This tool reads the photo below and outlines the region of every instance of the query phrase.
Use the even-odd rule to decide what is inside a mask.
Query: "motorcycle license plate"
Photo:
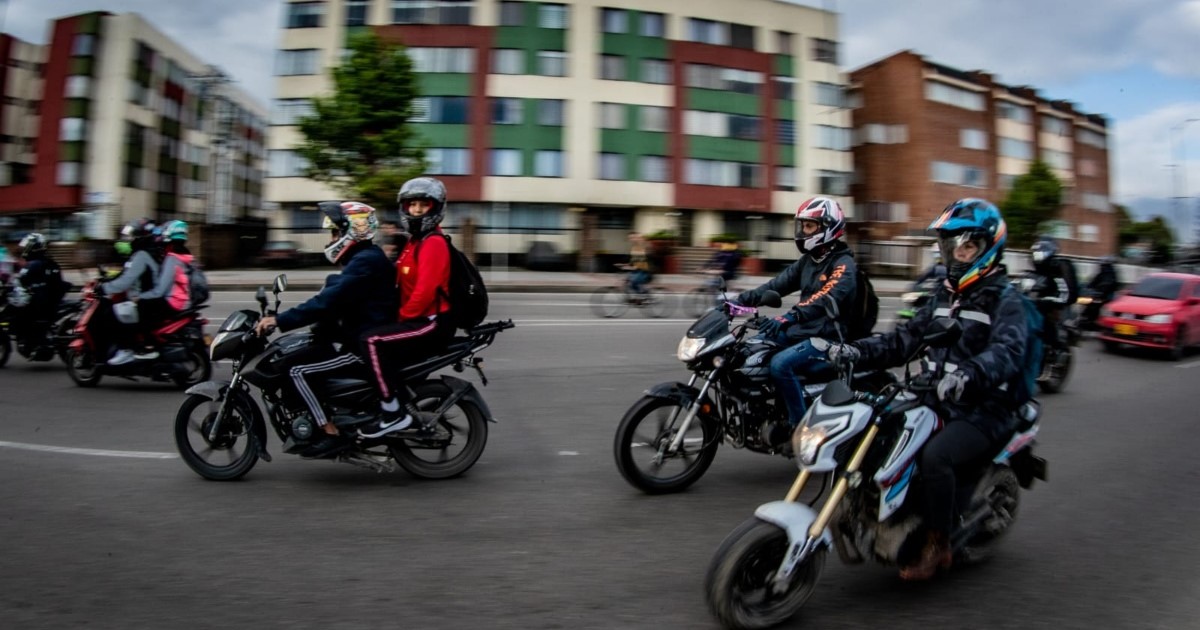
[[[1137,334],[1138,330],[1136,326],[1129,324],[1115,324],[1113,328],[1115,334],[1125,336],[1134,336]]]

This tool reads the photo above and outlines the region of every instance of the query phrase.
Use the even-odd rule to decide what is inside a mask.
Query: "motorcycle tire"
[[[174,384],[181,390],[185,390],[195,385],[211,379],[212,368],[211,361],[205,347],[187,348],[187,357],[181,365],[181,372],[175,374],[171,377]]]
[[[88,388],[97,387],[103,376],[100,365],[96,362],[96,358],[92,353],[86,352],[81,353],[75,350],[69,349],[65,351],[65,359],[68,374],[78,387]]]
[[[208,438],[208,431],[216,418],[220,404],[206,396],[192,394],[186,397],[176,416],[174,430],[176,445],[182,459],[191,469],[205,479],[216,481],[229,481],[239,479],[249,472],[258,461],[259,443],[252,429],[254,411],[245,407],[253,402],[240,395],[229,401],[224,422],[225,427],[213,441]],[[241,453],[225,457],[229,462],[220,464],[209,461],[202,452],[210,455],[233,453],[233,449],[240,441],[246,447]],[[193,418],[193,414],[205,404],[209,405],[200,418]],[[194,434],[202,448],[198,451],[191,438]]]
[[[388,447],[394,460],[406,471],[415,477],[433,480],[457,477],[472,467],[483,453],[488,437],[488,424],[483,412],[475,403],[465,397],[460,399],[439,418],[436,425],[429,434],[393,434],[388,441]],[[440,381],[430,381],[417,387],[413,404],[425,413],[430,413],[439,408],[452,393],[449,387]],[[462,446],[455,453],[450,450],[455,446]]]
[[[681,445],[681,452],[657,464],[653,460],[663,442],[673,439],[676,434],[675,423],[683,421],[687,413],[687,404],[680,400],[646,396],[640,399],[628,410],[618,426],[614,441],[614,456],[619,473],[633,486],[649,494],[662,494],[682,491],[700,479],[714,461],[720,440],[719,425],[716,420],[697,415]],[[683,462],[682,471],[662,477],[658,473],[670,462]],[[643,423],[656,415],[658,423],[647,432]],[[638,465],[641,458],[650,468],[644,469]]]
[[[778,526],[752,517],[743,523],[725,538],[710,563],[705,582],[706,598],[711,612],[726,629],[763,629],[781,624],[800,610],[811,595],[822,573],[827,553],[825,549],[814,551],[812,556],[796,567],[786,590],[782,593],[772,593],[772,579],[789,549],[789,540],[786,532]]]
[[[995,467],[978,485],[973,498],[986,501],[991,509],[991,514],[982,524],[979,529],[956,554],[956,562],[965,565],[980,563],[990,558],[994,553],[997,542],[1008,532],[1017,517],[1020,501],[1020,484],[1015,472],[1010,467]]]
[[[0,368],[3,368],[7,364],[12,352],[12,344],[11,339],[6,332],[0,329]]]

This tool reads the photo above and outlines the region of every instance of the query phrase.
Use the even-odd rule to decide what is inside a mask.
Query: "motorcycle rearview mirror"
[[[946,317],[933,320],[922,339],[923,344],[930,347],[941,348],[948,347],[957,341],[961,337],[962,329],[958,320]]]
[[[266,290],[263,286],[259,286],[256,292],[255,297],[256,300],[261,306],[264,310],[266,308],[267,304]]]
[[[765,306],[775,308],[782,305],[782,299],[779,293],[772,290],[768,290],[763,293],[759,302],[759,306]]]
[[[273,288],[273,292],[277,294],[287,290],[288,283],[286,274],[281,274],[275,277]]]

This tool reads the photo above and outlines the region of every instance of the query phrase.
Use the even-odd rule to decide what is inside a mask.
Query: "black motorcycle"
[[[1073,364],[1073,347],[1078,345],[1082,335],[1077,318],[1072,316],[1072,307],[1068,307],[1063,316],[1063,320],[1055,324],[1047,320],[1044,325],[1057,325],[1056,333],[1063,342],[1060,348],[1047,343],[1043,347],[1042,369],[1037,380],[1039,390],[1046,393],[1056,393],[1062,390],[1071,372]],[[1047,279],[1039,274],[1028,272],[1015,279],[1011,282],[1030,299],[1037,302],[1046,294],[1045,285]]]
[[[721,441],[759,453],[792,457],[789,438],[792,432],[785,403],[779,397],[769,372],[770,359],[783,347],[755,333],[763,320],[756,309],[723,301],[721,305],[705,313],[690,327],[678,346],[677,355],[692,373],[689,382],[664,382],[652,387],[626,412],[615,433],[614,454],[618,470],[630,484],[649,494],[679,492],[697,481],[712,464]],[[896,379],[888,372],[880,371],[854,375],[856,386],[874,391]],[[806,383],[804,395],[809,406],[836,374],[831,368],[826,382]],[[778,293],[767,290],[761,304],[777,308],[782,303]],[[836,320],[836,307],[831,300],[824,302]],[[734,324],[738,316],[751,316],[746,322]]]
[[[267,449],[267,423],[284,445],[284,452],[297,453],[305,449],[318,428],[303,402],[284,394],[291,382],[287,371],[289,355],[322,341],[310,330],[283,335],[271,341],[254,333],[255,324],[265,315],[275,315],[280,303],[279,294],[286,289],[286,276],[280,275],[274,283],[275,307],[268,310],[265,290],[260,287],[256,297],[261,310],[240,310],[231,314],[221,326],[210,347],[212,361],[227,359],[233,361],[233,376],[229,382],[208,381],[190,388],[175,420],[175,442],[184,462],[199,475],[210,480],[235,480],[249,472],[259,459],[272,461]],[[510,320],[477,326],[464,337],[455,337],[443,352],[401,372],[400,376],[413,393],[412,404],[419,410],[413,428],[375,438],[360,438],[330,458],[379,472],[395,472],[398,466],[418,478],[440,479],[458,476],[470,468],[482,454],[488,435],[487,423],[495,421],[482,396],[470,382],[447,375],[431,377],[435,371],[449,366],[461,373],[467,366],[476,370],[484,386],[487,382],[478,353],[492,344],[498,332],[514,327]],[[362,378],[333,378],[317,385],[316,392],[330,419],[349,439],[364,425],[379,420],[379,399],[365,372]],[[259,389],[266,418],[251,394],[251,387]]]
[[[83,304],[81,300],[64,300],[59,303],[52,320],[41,330],[42,334],[34,334],[26,330],[20,330],[16,327],[18,308],[10,304],[8,299],[13,290],[12,285],[0,285],[0,367],[5,367],[15,346],[18,353],[27,360],[37,362],[49,361],[58,356],[66,361],[65,351],[73,330],[81,312]]]

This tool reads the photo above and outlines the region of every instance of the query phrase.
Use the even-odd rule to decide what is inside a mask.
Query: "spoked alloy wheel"
[[[606,318],[619,318],[628,310],[630,303],[626,293],[618,287],[604,287],[593,293],[590,300],[592,309],[596,316]]]
[[[176,446],[184,462],[194,471],[206,479],[220,481],[236,480],[252,470],[258,459],[259,444],[251,429],[254,416],[252,410],[245,408],[248,402],[239,397],[230,400],[215,438],[210,438],[210,432],[217,419],[220,403],[205,396],[194,394],[187,397],[177,413],[175,428]]]
[[[1020,486],[1015,473],[1008,467],[997,467],[982,481],[976,492],[975,496],[983,498],[991,510],[991,515],[984,521],[979,530],[967,543],[959,553],[959,560],[965,563],[976,563],[987,559],[994,551],[995,544],[1004,536],[1014,523],[1018,513]]]
[[[69,349],[64,353],[69,377],[80,387],[89,388],[97,386],[102,377],[101,369],[97,362],[94,354],[86,351],[81,352]]]
[[[614,442],[614,455],[619,472],[631,485],[651,494],[676,492],[686,489],[701,477],[714,460],[719,440],[718,427],[715,421],[705,421],[699,414],[690,424],[676,453],[667,453],[668,446],[675,437],[688,412],[687,407],[678,401],[654,397],[644,397],[632,406],[618,426]]]
[[[488,428],[483,412],[471,401],[461,398],[443,414],[429,433],[406,432],[389,436],[389,449],[396,462],[413,476],[425,479],[444,479],[458,476],[473,466],[481,455],[487,442]],[[450,394],[450,389],[438,382],[436,388],[419,389],[415,404],[425,417],[431,416]]]
[[[725,539],[712,560],[706,578],[706,596],[711,612],[726,628],[751,629],[767,628],[780,624],[798,612],[811,595],[822,572],[827,551],[823,549],[816,551],[797,567],[782,592],[776,592],[774,578],[789,547],[788,535],[776,525],[753,518],[744,522]]]

